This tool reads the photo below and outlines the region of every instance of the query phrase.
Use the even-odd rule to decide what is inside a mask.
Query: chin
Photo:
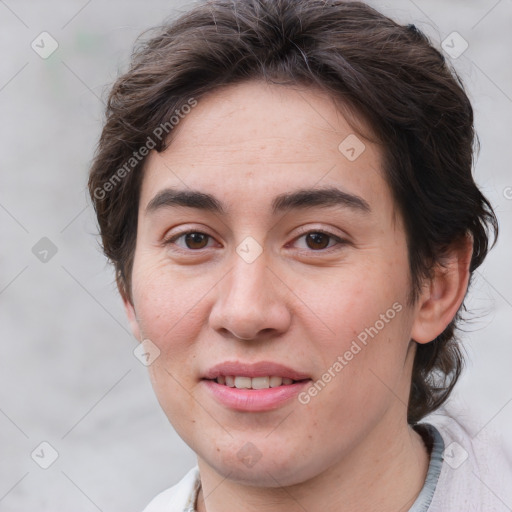
[[[218,447],[219,451],[211,452],[211,447],[207,448],[208,452],[203,455],[197,452],[199,457],[222,477],[243,485],[274,488],[299,484],[314,477],[325,468],[320,468],[314,462],[306,458],[299,447],[286,446],[267,443],[264,447],[260,441],[259,448],[253,443],[246,441],[222,448]],[[324,466],[325,462],[318,461]]]

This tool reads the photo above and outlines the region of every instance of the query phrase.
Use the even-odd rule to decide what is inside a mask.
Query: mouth
[[[283,386],[288,386],[298,382],[302,382],[309,379],[305,379],[295,380],[290,378],[278,376],[271,376],[251,377],[245,376],[221,375],[214,379],[205,379],[208,380],[212,380],[218,384],[226,386],[231,388],[260,390],[263,389],[275,388]]]
[[[279,408],[296,396],[312,379],[304,373],[276,363],[263,361],[254,364],[235,362],[225,362],[215,366],[208,371],[201,380],[205,384],[209,394],[220,404],[230,409],[248,412],[258,412],[267,411]]]

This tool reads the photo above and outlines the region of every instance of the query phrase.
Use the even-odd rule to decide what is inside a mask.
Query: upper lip
[[[212,380],[220,376],[239,376],[252,377],[277,376],[294,380],[298,380],[311,379],[308,375],[278,363],[267,361],[261,361],[254,363],[248,363],[233,361],[226,361],[216,365],[211,368],[204,374],[203,378]]]

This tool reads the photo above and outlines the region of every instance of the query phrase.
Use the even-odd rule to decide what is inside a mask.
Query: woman
[[[301,510],[430,511],[509,510],[500,498],[507,469],[487,471],[493,456],[489,442],[471,438],[457,421],[446,416],[436,423],[420,421],[445,403],[460,373],[463,361],[454,334],[471,275],[488,254],[488,229],[498,230],[492,207],[478,189],[471,174],[474,136],[472,107],[457,76],[450,71],[444,58],[414,26],[401,26],[363,3],[331,0],[216,0],[200,4],[167,26],[138,49],[128,72],[119,78],[111,91],[105,124],[89,181],[106,254],[116,266],[118,283],[133,333],[140,342],[158,401],[177,432],[197,454],[198,464],[177,484],[154,499],[145,511]]]

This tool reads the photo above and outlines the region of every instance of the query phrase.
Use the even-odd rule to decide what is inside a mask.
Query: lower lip
[[[222,405],[235,410],[253,412],[257,412],[273,410],[278,408],[286,402],[298,395],[303,388],[309,384],[311,380],[302,381],[287,385],[282,385],[278,387],[254,390],[252,389],[239,389],[220,384],[215,381],[209,380],[202,380],[209,391]]]

